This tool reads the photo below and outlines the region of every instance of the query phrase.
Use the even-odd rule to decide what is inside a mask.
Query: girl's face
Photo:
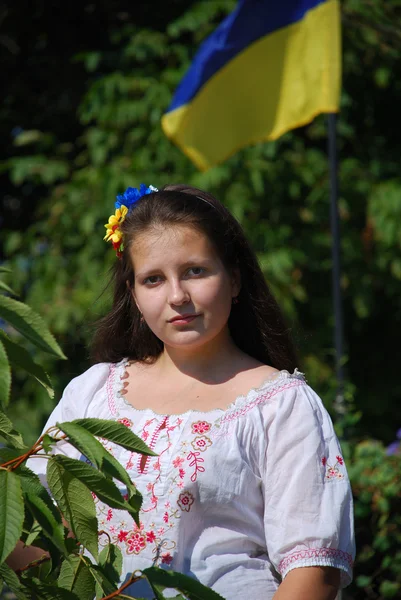
[[[240,292],[239,277],[230,275],[227,271],[209,240],[204,234],[187,225],[176,225],[147,231],[140,235],[132,246],[130,252],[135,274],[133,291],[133,297],[147,324],[158,338],[167,346],[178,348],[196,348],[215,339],[226,329],[233,298]]]

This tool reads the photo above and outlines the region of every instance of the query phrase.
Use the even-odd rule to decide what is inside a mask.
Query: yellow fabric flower
[[[116,209],[115,214],[110,216],[107,224],[105,224],[106,234],[104,240],[113,242],[113,246],[120,243],[122,239],[122,234],[120,228],[120,226],[125,219],[128,212],[128,208],[124,205],[121,205],[121,207]]]

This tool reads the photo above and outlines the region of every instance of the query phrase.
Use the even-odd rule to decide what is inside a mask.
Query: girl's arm
[[[291,570],[280,585],[278,590],[274,596],[273,600],[335,600],[340,584],[340,570],[332,567],[320,567],[313,566],[309,567],[302,567]]]
[[[48,558],[49,554],[44,550],[40,548],[33,546],[26,546],[22,541],[18,541],[16,547],[11,553],[6,560],[8,566],[15,571],[25,568],[28,564],[40,560],[43,558]]]

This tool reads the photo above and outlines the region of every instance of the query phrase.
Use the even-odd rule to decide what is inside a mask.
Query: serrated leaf
[[[165,588],[165,586],[156,584],[157,583],[153,583],[149,580],[148,580],[153,592],[155,596],[155,600],[165,600],[165,595],[164,597],[163,592]]]
[[[11,370],[10,365],[4,344],[0,341],[0,406],[4,407],[8,406],[11,388]]]
[[[29,571],[21,579],[29,579],[33,577],[38,579],[43,582],[46,582],[47,578],[50,574],[52,570],[52,561],[49,557],[45,561],[35,566],[29,568]],[[53,583],[52,581],[48,581],[48,583]]]
[[[57,427],[68,436],[70,443],[76,448],[94,465],[99,469],[102,468],[104,457],[109,454],[99,441],[86,429],[75,422],[66,422],[62,423],[56,423]]]
[[[10,286],[8,286],[5,282],[0,279],[0,289],[1,289],[14,296],[15,296],[19,295],[15,293]]]
[[[93,418],[85,418],[71,421],[85,428],[92,434],[113,442],[128,450],[149,456],[158,456],[145,443],[128,428],[120,423],[117,423],[109,420]]]
[[[63,562],[61,566],[60,573],[58,579],[58,585],[63,588],[68,590],[72,590],[79,566],[81,562],[81,558],[75,554],[67,557]]]
[[[29,585],[31,595],[29,600],[87,600],[86,598],[84,599],[79,598],[76,594],[68,590],[58,587],[54,585],[47,585],[35,578],[27,580],[27,585]]]
[[[21,449],[2,447],[1,449],[0,447],[0,465],[16,458],[18,458],[22,456],[25,452],[29,450],[29,448],[25,447]]]
[[[14,427],[11,421],[4,412],[0,411],[0,433],[8,433],[12,431]]]
[[[11,443],[14,447],[19,448],[24,448],[24,443],[20,433],[15,429],[12,423],[4,413],[0,411],[0,434],[6,441]]]
[[[58,585],[62,588],[69,590],[76,594],[81,600],[93,600],[95,593],[95,581],[91,573],[89,566],[81,556],[71,556],[69,559],[64,561],[62,565],[58,581]]]
[[[34,494],[24,494],[25,503],[35,520],[39,523],[42,528],[44,533],[48,536],[59,550],[63,553],[67,553],[64,542],[64,528],[61,522],[60,514],[56,518],[54,513],[44,501],[41,497]]]
[[[93,498],[86,485],[65,469],[63,465],[56,460],[57,457],[53,457],[49,461],[47,468],[47,481],[52,494],[65,518],[68,522],[77,539],[97,560],[98,556],[98,524],[96,514],[96,510]]]
[[[12,472],[5,469],[0,468],[0,563],[4,561],[14,548],[21,536],[24,517],[24,506],[19,476]]]
[[[42,484],[38,475],[25,465],[18,466],[17,472],[20,476],[21,487],[23,494],[30,495],[35,495],[41,498],[52,513],[57,522],[61,522],[61,518],[58,510],[50,496],[47,490]]]
[[[110,581],[104,571],[103,567],[96,565],[92,565],[88,568],[90,568],[92,575],[96,582],[96,598],[103,598],[103,596],[108,595],[116,591],[116,585]]]
[[[189,600],[224,600],[219,594],[203,585],[197,580],[186,575],[170,571],[166,571],[156,567],[150,567],[142,571],[143,575],[147,578],[152,588],[156,587],[160,591],[166,588],[173,588],[187,596]]]
[[[37,521],[34,521],[32,526],[27,536],[25,541],[25,545],[28,546],[32,545],[35,540],[41,532],[42,530],[41,526],[39,525]]]
[[[2,295],[0,295],[0,317],[11,325],[25,337],[38,347],[47,352],[61,359],[67,359],[53,336],[49,331],[45,323],[41,317],[27,305],[21,302]]]
[[[54,398],[54,391],[49,377],[42,367],[34,362],[26,349],[11,340],[4,332],[0,330],[0,336],[6,350],[11,365],[22,369],[37,380],[46,390],[50,398]]]
[[[120,492],[114,482],[107,478],[101,473],[94,468],[83,462],[61,455],[56,455],[50,460],[58,463],[73,476],[77,478],[103,502],[113,508],[126,510],[133,516],[137,517],[137,511],[124,500]]]
[[[83,427],[74,422],[69,422],[56,425],[68,436],[69,442],[76,448],[93,464],[106,476],[117,479],[127,487],[130,505],[138,512],[142,503],[142,496],[136,488],[130,478],[127,472],[121,465],[104,447],[94,436]]]
[[[14,594],[17,600],[29,600],[29,597],[24,593],[24,589],[20,581],[14,571],[4,563],[0,565],[0,580],[4,581],[4,582]]]
[[[99,566],[102,567],[103,571],[109,580],[117,586],[119,582],[121,577],[123,563],[123,559],[121,551],[119,547],[113,544],[107,544],[102,550],[99,555]]]

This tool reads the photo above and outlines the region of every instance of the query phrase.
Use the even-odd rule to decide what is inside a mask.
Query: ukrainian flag
[[[289,130],[309,123],[318,113],[338,112],[341,78],[340,39],[340,9],[338,0],[239,0],[237,7],[201,46],[190,68],[178,88],[171,105],[162,119],[162,126],[166,135],[179,146],[198,168],[205,170],[222,161],[244,146],[266,140],[274,140]]]

